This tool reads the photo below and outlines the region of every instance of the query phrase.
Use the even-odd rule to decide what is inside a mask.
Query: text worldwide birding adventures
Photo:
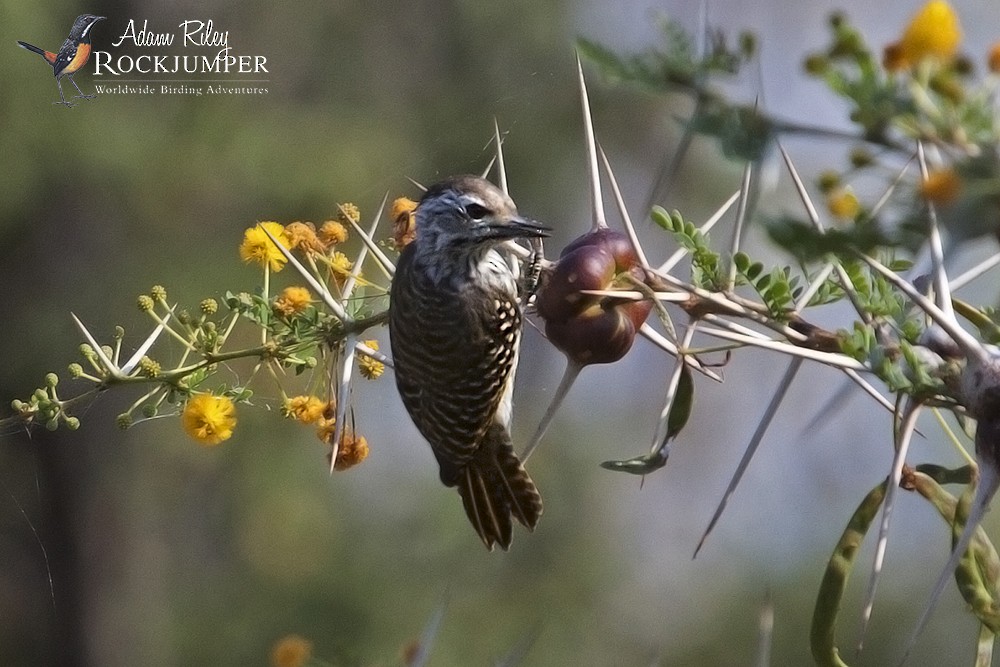
[[[23,41],[18,40],[18,45],[25,49],[38,54],[52,66],[60,96],[60,101],[52,104],[59,104],[69,107],[75,106],[72,102],[66,101],[61,85],[61,78],[67,77],[79,93],[74,98],[93,99],[95,95],[85,95],[73,78],[74,74],[82,68],[89,60],[92,48],[91,32],[95,24],[107,17],[84,14],[76,19],[67,38],[57,52],[48,51]]]
[[[512,537],[512,517],[531,531],[536,526],[543,509],[540,495],[513,448],[510,431],[513,382],[517,361],[522,318],[516,276],[497,247],[507,240],[547,236],[547,228],[520,216],[512,200],[492,183],[475,176],[457,176],[429,187],[416,209],[416,235],[400,255],[391,287],[389,329],[397,386],[406,409],[439,463],[441,480],[447,487],[457,487],[467,516],[487,548],[509,549]]]

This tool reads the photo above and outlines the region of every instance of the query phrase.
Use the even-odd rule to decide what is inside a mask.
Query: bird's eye
[[[465,206],[465,211],[469,218],[477,220],[481,219],[489,215],[489,210],[485,207],[476,203],[471,203]]]

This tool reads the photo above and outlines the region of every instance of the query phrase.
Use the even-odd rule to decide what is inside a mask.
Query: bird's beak
[[[502,240],[521,238],[534,238],[549,237],[551,229],[550,228],[535,221],[519,217],[515,217],[501,222],[497,222],[489,225],[489,232],[491,237]]]

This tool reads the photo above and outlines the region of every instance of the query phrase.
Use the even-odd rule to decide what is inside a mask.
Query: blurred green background
[[[486,553],[463,517],[457,495],[440,487],[432,456],[403,411],[390,376],[354,387],[356,417],[373,450],[365,465],[332,477],[310,431],[277,418],[274,387],[261,386],[257,410],[242,409],[235,437],[217,449],[203,450],[183,435],[176,419],[156,420],[120,433],[113,420],[135,397],[113,391],[78,413],[84,425],[77,433],[9,430],[0,436],[0,665],[267,665],[272,643],[290,632],[309,638],[316,656],[337,665],[392,665],[446,599],[431,665],[486,665],[533,638],[524,665],[723,665],[752,663],[758,651],[757,616],[768,598],[774,606],[773,665],[809,663],[808,622],[825,560],[855,505],[890,469],[890,418],[859,397],[808,434],[801,430],[840,385],[839,375],[817,369],[803,374],[714,534],[695,561],[691,553],[785,364],[763,353],[736,354],[722,387],[698,381],[694,415],[665,468],[644,480],[600,470],[599,461],[636,455],[649,446],[670,362],[641,340],[623,363],[586,370],[530,467],[547,505],[537,533],[517,535],[510,553]],[[581,35],[629,53],[658,44],[657,17],[665,13],[695,30],[698,3],[588,0],[549,2],[153,2],[29,3],[0,0],[0,153],[6,156],[0,176],[0,397],[26,397],[49,370],[63,373],[80,343],[70,310],[105,338],[121,323],[127,346],[138,346],[150,327],[133,303],[155,283],[189,306],[260,282],[236,255],[243,230],[258,220],[325,220],[351,200],[369,221],[384,194],[417,196],[406,176],[428,184],[446,174],[481,171],[490,158],[494,117],[507,133],[505,152],[512,193],[522,211],[557,228],[552,250],[584,230],[589,221],[583,136],[572,46]],[[267,96],[104,96],[70,110],[49,104],[58,95],[47,64],[14,44],[19,38],[53,50],[81,12],[106,15],[94,30],[95,49],[108,50],[130,17],[165,32],[186,19],[212,19],[237,52],[268,57]],[[875,45],[893,40],[919,3],[747,2],[711,2],[710,21],[731,31],[749,27],[760,35],[760,70],[738,79],[733,91],[783,117],[845,128],[845,111],[801,72],[801,57],[826,39],[824,23],[830,10],[844,8]],[[610,84],[588,72],[597,130],[638,220],[662,162],[673,151],[687,103]],[[949,548],[945,532],[925,502],[901,503],[867,649],[856,664],[879,665],[897,656]],[[679,178],[659,202],[701,222],[738,187],[740,166],[726,163],[709,142],[696,142]],[[515,439],[524,442],[533,431],[563,371],[561,356],[528,327],[516,394]],[[912,664],[970,664],[977,628],[954,591],[940,605]],[[989,1],[956,2],[966,30],[965,51],[978,58],[999,35]],[[788,144],[804,173],[842,164],[843,145],[799,137]],[[863,576],[858,575],[845,605],[845,646],[851,645]],[[665,258],[671,242],[643,221],[647,255]],[[915,443],[914,460],[953,456],[934,438]],[[765,210],[794,205],[783,181],[761,203]],[[88,68],[76,78],[86,93],[103,81]],[[871,563],[868,544],[858,564]]]

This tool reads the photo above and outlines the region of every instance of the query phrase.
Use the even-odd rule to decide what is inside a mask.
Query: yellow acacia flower
[[[310,293],[307,288],[299,286],[290,286],[285,288],[275,300],[273,304],[273,308],[275,312],[286,317],[304,312],[312,302]]]
[[[284,230],[289,241],[289,247],[293,249],[299,249],[306,252],[324,252],[324,246],[319,239],[312,223],[295,221],[285,226]]]
[[[850,188],[840,187],[836,187],[827,194],[826,203],[828,209],[832,215],[838,218],[846,220],[854,220],[861,211],[861,206],[857,197]]]
[[[161,372],[161,364],[147,356],[143,356],[140,360],[139,365],[140,370],[146,377],[155,378],[159,376]]]
[[[343,223],[335,220],[327,220],[321,227],[318,233],[320,239],[325,246],[330,246],[345,242],[349,236],[346,228]]]
[[[324,417],[328,407],[328,403],[315,396],[297,396],[286,399],[283,411],[285,415],[305,424],[311,424],[318,421]]]
[[[910,68],[929,56],[944,61],[952,60],[957,53],[962,37],[961,29],[957,15],[947,0],[930,0],[912,18],[898,43],[898,58]]]
[[[370,380],[374,380],[380,377],[384,372],[385,368],[384,363],[367,355],[363,354],[359,356],[359,370],[362,376]],[[363,344],[376,351],[380,348],[377,340],[372,339],[363,341]]]
[[[335,251],[330,259],[330,267],[334,274],[335,283],[342,287],[353,267],[353,263],[343,252]]]
[[[280,271],[283,267],[287,260],[263,230],[265,229],[280,242],[286,248],[290,248],[290,242],[283,226],[276,222],[268,221],[247,229],[244,235],[244,240],[240,247],[240,256],[245,263],[256,262],[264,266],[268,266],[272,272]]]
[[[199,394],[188,401],[182,413],[182,424],[186,433],[201,444],[208,446],[216,445],[230,438],[236,425],[236,413],[234,403],[227,397],[208,394]]]
[[[315,422],[317,426],[316,431],[317,438],[325,444],[331,444],[335,431],[336,419],[325,412],[323,417]]]
[[[346,429],[341,435],[340,445],[336,449],[336,458],[333,468],[338,471],[342,471],[359,464],[366,459],[369,454],[369,447],[366,438],[353,433],[350,429]],[[325,445],[332,445],[335,432],[336,419],[329,417],[323,417],[317,423],[317,436]],[[331,458],[328,453],[327,459]]]
[[[958,198],[962,188],[962,181],[958,174],[952,169],[941,169],[930,172],[926,179],[922,181],[919,187],[919,193],[925,200],[937,204],[947,204]]]
[[[283,637],[273,645],[271,653],[271,663],[273,667],[301,667],[307,663],[312,656],[312,643],[299,635],[291,634]]]
[[[339,205],[340,211],[339,218],[344,221],[352,221],[356,223],[360,223],[360,210],[355,204],[348,202]]]
[[[418,203],[403,196],[393,201],[389,218],[393,221],[393,240],[397,249],[400,250],[410,243],[415,237],[415,216],[414,212],[417,207]]]
[[[333,468],[338,471],[343,471],[361,463],[366,459],[369,454],[369,447],[366,438],[362,436],[358,436],[348,431],[344,435],[337,453],[337,457]]]
[[[137,304],[139,308],[142,312],[149,312],[153,310],[155,303],[153,299],[149,295],[140,295],[137,299]]]

